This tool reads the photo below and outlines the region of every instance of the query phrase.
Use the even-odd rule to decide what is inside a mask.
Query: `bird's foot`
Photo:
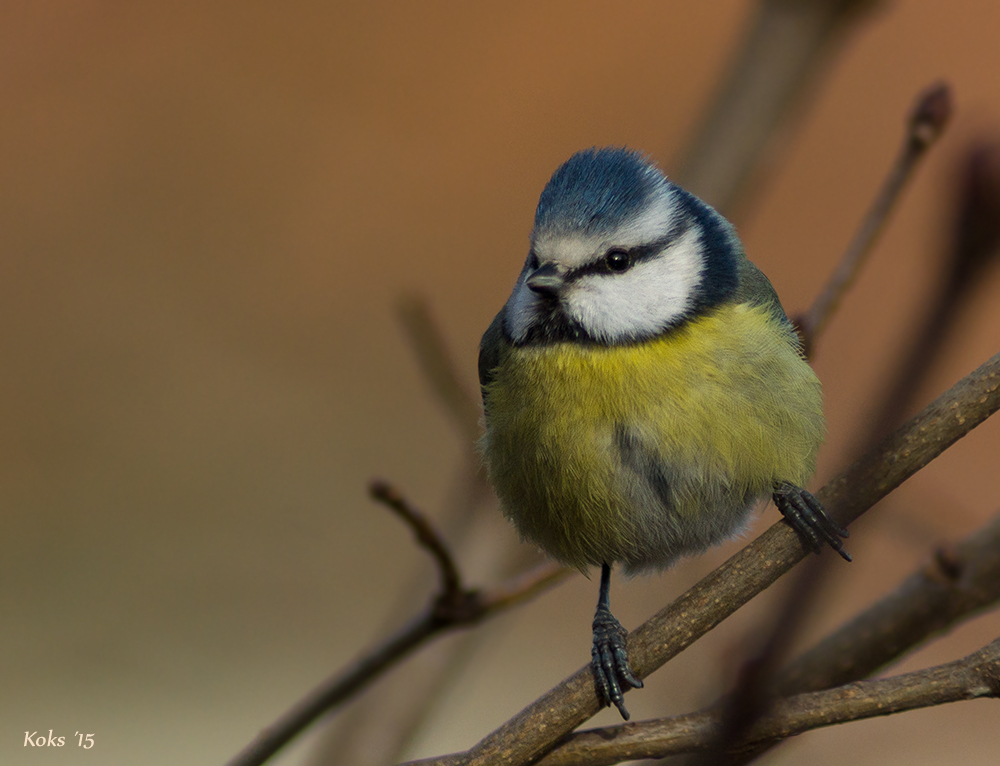
[[[849,532],[838,524],[825,510],[816,498],[806,490],[785,482],[777,486],[773,494],[774,503],[789,524],[815,553],[820,553],[825,542],[847,561],[852,561],[851,556],[844,550],[841,538],[849,537]]]
[[[607,608],[599,607],[594,617],[593,628],[592,668],[597,696],[603,706],[615,705],[625,721],[630,717],[623,700],[623,692],[633,688],[643,688],[643,682],[635,676],[629,665],[626,643],[628,633]]]

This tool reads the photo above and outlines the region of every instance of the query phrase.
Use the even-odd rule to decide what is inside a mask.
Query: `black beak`
[[[543,297],[552,298],[557,297],[565,282],[563,275],[559,272],[555,264],[551,262],[543,264],[526,279],[527,286],[535,293]]]

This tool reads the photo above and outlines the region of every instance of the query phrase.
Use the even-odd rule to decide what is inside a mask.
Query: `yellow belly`
[[[557,558],[576,567],[620,561],[632,570],[669,566],[678,556],[698,551],[737,532],[757,498],[769,496],[776,482],[786,481],[803,486],[813,472],[824,429],[819,381],[790,341],[790,333],[762,308],[746,305],[725,306],[647,343],[611,347],[567,343],[506,349],[485,394],[489,426],[482,446],[490,475],[505,511],[521,532]],[[638,460],[623,459],[622,440],[637,447]]]

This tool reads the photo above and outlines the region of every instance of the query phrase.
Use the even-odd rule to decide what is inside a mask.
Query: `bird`
[[[804,487],[812,475],[825,430],[820,382],[803,356],[800,342],[768,278],[748,259],[733,225],[706,203],[669,180],[645,153],[625,147],[597,147],[575,153],[554,172],[538,199],[528,254],[509,298],[483,335],[477,359],[486,428],[478,446],[502,509],[521,535],[563,564],[587,573],[592,566],[602,568],[590,663],[600,707],[614,705],[627,721],[624,692],[644,686],[628,664],[627,632],[610,610],[611,570],[618,564],[626,575],[665,570],[682,558],[743,533],[757,507],[770,498],[807,547],[817,553],[828,545],[850,562],[841,540],[849,535]]]

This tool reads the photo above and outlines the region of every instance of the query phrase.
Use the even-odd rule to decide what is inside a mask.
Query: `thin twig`
[[[382,480],[375,480],[370,484],[369,491],[372,498],[381,502],[395,512],[413,531],[419,544],[431,554],[438,567],[441,584],[439,600],[449,602],[460,601],[463,590],[459,571],[447,544],[431,522],[411,504],[406,499],[395,487]]]
[[[953,111],[951,89],[946,83],[939,83],[928,88],[919,95],[909,119],[902,146],[896,161],[888,173],[877,195],[845,252],[838,266],[822,291],[798,323],[807,356],[811,358],[817,339],[838,307],[843,296],[853,283],[878,240],[902,193],[920,162],[944,131]]]
[[[896,427],[912,404],[921,384],[943,350],[954,324],[970,293],[978,284],[982,274],[1000,255],[1000,144],[972,146],[960,165],[961,171],[954,197],[954,231],[943,261],[943,274],[935,281],[936,293],[929,301],[930,306],[909,347],[886,389],[879,399],[880,405],[870,419],[870,425],[857,450],[865,449]]]
[[[838,521],[848,524],[1000,408],[1000,354],[995,356],[946,392],[877,447],[820,490],[817,497]],[[643,679],[773,583],[809,554],[798,536],[786,524],[777,523],[630,635],[629,652],[633,671]],[[504,724],[469,751],[460,755],[467,766],[531,763],[552,748],[556,742],[600,710],[589,666],[585,666]]]
[[[443,629],[432,610],[428,610],[407,626],[353,663],[345,670],[327,680],[300,701],[270,726],[260,732],[253,742],[228,762],[228,766],[260,766],[318,718],[342,703],[368,685],[403,657],[409,654]]]
[[[761,0],[705,116],[692,132],[692,143],[680,153],[682,164],[676,175],[680,183],[730,217],[741,202],[749,198],[750,186],[763,177],[765,168],[775,166],[778,150],[791,142],[777,140],[789,135],[789,117],[820,91],[816,83],[823,68],[852,30],[882,2],[875,0]]]
[[[255,740],[229,762],[227,766],[260,766],[321,716],[351,698],[436,635],[476,624],[537,595],[567,576],[574,571],[547,564],[489,590],[450,589],[448,583],[460,584],[461,578],[451,559],[447,547],[425,519],[385,483],[372,485],[372,494],[399,514],[417,533],[422,545],[431,550],[442,572],[442,591],[433,598],[423,614],[315,689],[272,725],[261,732]],[[445,575],[445,568],[453,569],[453,574]]]
[[[309,761],[316,766],[331,763],[351,763],[357,766],[381,766],[398,761],[399,755],[434,710],[436,701],[472,659],[481,634],[468,633],[459,640],[441,643],[422,654],[418,662],[411,663],[404,679],[372,689],[337,720],[337,724],[323,734]],[[445,414],[454,425],[462,457],[455,471],[453,484],[438,516],[438,528],[451,542],[450,549],[459,557],[488,535],[496,516],[479,512],[492,495],[480,458],[473,445],[479,433],[479,396],[467,383],[424,296],[403,296],[397,303],[397,317],[432,393],[441,402]],[[496,581],[524,568],[522,546],[515,553],[510,540],[498,541],[486,551],[469,559],[475,579]],[[397,596],[397,611],[423,599],[423,578],[409,577]],[[399,622],[394,619],[384,630],[395,632]]]
[[[569,576],[575,571],[551,562],[540,565],[525,573],[512,578],[506,583],[479,595],[479,602],[482,609],[491,612],[505,610],[519,603],[529,600]]]
[[[448,517],[459,516],[454,521],[457,528],[451,531],[459,535],[466,526],[471,524],[474,512],[492,492],[475,445],[482,433],[480,420],[481,402],[478,388],[474,393],[466,386],[450,352],[445,338],[425,298],[417,294],[400,297],[397,303],[398,317],[414,351],[420,369],[457,428],[459,433],[459,442],[464,453],[463,462],[459,470],[458,490],[453,511]]]
[[[480,435],[480,408],[478,395],[473,395],[462,382],[448,350],[444,337],[433,317],[426,300],[419,296],[412,295],[402,298],[398,303],[398,315],[417,357],[418,362],[433,390],[460,431],[463,444],[473,445]]]

